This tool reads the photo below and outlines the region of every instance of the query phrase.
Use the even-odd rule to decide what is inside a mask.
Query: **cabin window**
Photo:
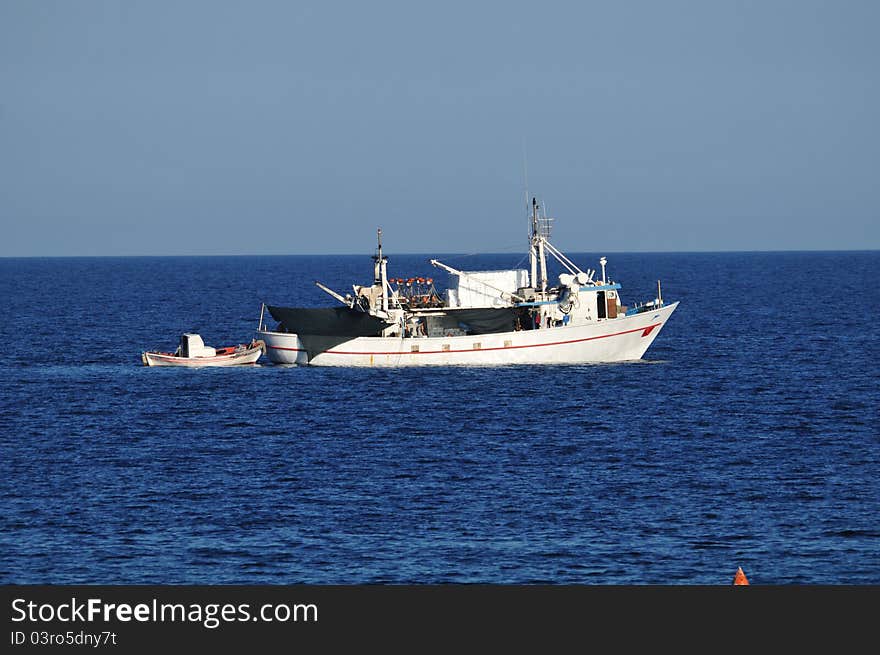
[[[442,351],[450,351],[450,345],[448,344],[443,344],[441,347]]]
[[[416,353],[419,352],[419,345],[412,345],[411,347],[411,351],[412,353]]]
[[[597,319],[605,319],[607,315],[606,310],[606,300],[604,291],[599,291],[601,292],[597,292]]]
[[[477,343],[473,343],[473,350],[480,350],[481,348],[481,343],[479,342],[475,342]]]

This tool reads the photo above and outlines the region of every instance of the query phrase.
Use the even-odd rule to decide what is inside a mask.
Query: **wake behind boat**
[[[192,333],[182,334],[178,348],[173,352],[147,351],[142,353],[141,359],[145,366],[162,366],[213,367],[222,366],[251,365],[255,363],[264,351],[265,345],[262,341],[254,340],[249,344],[244,344],[216,349],[205,345],[200,335]]]
[[[328,366],[381,366],[538,364],[615,362],[641,359],[679,303],[664,303],[659,283],[655,300],[632,307],[622,306],[619,294],[621,285],[606,277],[606,258],[600,258],[601,279],[596,278],[597,270],[582,270],[549,242],[550,222],[533,198],[530,220],[529,269],[462,272],[433,259],[430,263],[450,274],[451,283],[442,298],[429,278],[387,278],[387,258],[383,256],[380,228],[374,264],[374,280],[371,286],[353,285],[353,294],[342,295],[319,283],[315,283],[342,304],[327,308],[295,308],[263,304],[257,336],[266,343],[266,356],[274,363]],[[548,252],[567,272],[558,275],[558,284],[551,287],[547,271]],[[266,308],[278,325],[271,330],[263,323]]]

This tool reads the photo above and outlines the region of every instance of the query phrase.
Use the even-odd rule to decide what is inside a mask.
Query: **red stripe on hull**
[[[502,350],[510,350],[571,344],[623,335],[642,331],[642,336],[648,336],[652,330],[662,325],[657,323],[647,327],[643,327],[611,334],[572,340],[515,346],[459,350],[441,350],[410,352],[400,351],[380,351],[370,352],[327,350],[318,354],[351,355],[418,355],[452,353],[472,353]],[[303,349],[292,348],[271,345],[267,347],[278,350],[301,352],[307,352]]]

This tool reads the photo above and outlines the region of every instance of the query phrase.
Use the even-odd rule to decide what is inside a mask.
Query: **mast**
[[[532,209],[531,226],[529,254],[530,262],[530,283],[533,288],[538,289],[537,278],[537,240],[538,236],[537,215],[537,205],[536,198],[532,199]]]
[[[536,198],[532,198],[531,236],[530,245],[531,285],[542,292],[546,292],[547,284],[547,272],[545,251],[544,247],[548,236],[550,223],[546,216],[542,219],[539,214],[539,208]]]
[[[381,228],[377,228],[377,253],[374,257],[375,264],[374,269],[374,286],[380,286],[381,290],[382,305],[382,309],[387,315],[388,309],[388,295],[386,291],[387,285],[387,258],[383,257],[382,250],[382,245],[381,238],[382,232]]]
[[[547,273],[545,251],[544,247],[545,243],[544,238],[541,237],[538,244],[538,255],[540,266],[541,288],[542,293],[547,291]]]

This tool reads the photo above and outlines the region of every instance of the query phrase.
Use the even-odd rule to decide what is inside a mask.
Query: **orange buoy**
[[[735,585],[749,585],[749,582],[741,567],[738,567],[733,583]]]

